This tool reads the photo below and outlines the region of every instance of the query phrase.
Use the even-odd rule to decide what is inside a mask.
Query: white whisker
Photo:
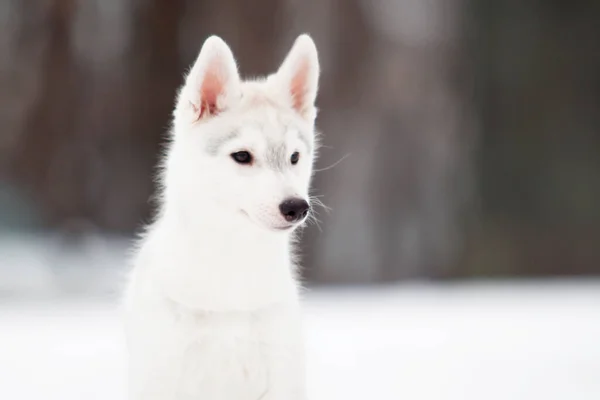
[[[335,167],[345,159],[351,155],[350,153],[349,153],[340,158],[340,159],[329,166],[321,169],[317,169],[313,172],[320,172],[328,170]]]

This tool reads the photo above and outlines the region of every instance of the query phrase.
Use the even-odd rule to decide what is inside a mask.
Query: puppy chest
[[[294,381],[300,378],[300,349],[301,345],[296,325],[287,318],[230,315],[226,316],[198,317],[182,320],[179,327],[181,336],[177,347],[180,390],[190,397],[200,392],[204,395],[211,394],[212,398],[220,398],[259,399],[269,391],[280,390],[285,386],[292,387]]]

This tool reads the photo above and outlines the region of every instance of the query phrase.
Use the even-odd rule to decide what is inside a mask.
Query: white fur
[[[148,228],[137,249],[125,303],[126,328],[130,353],[130,399],[135,400],[305,400],[304,367],[299,292],[292,255],[291,239],[297,224],[291,226],[279,212],[279,204],[286,198],[299,197],[307,200],[315,147],[314,133],[315,101],[319,71],[316,48],[309,36],[301,35],[278,72],[268,78],[250,81],[241,81],[231,50],[220,38],[212,37],[206,41],[180,92],[175,111],[171,142],[163,164],[160,216]],[[283,164],[275,169],[268,161],[273,148],[285,149],[285,161],[295,150],[301,154],[297,165]],[[243,150],[250,151],[256,160],[251,166],[237,164],[229,154]],[[213,112],[201,112],[208,102]]]

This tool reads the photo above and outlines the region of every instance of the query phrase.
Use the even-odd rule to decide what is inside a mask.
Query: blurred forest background
[[[319,47],[322,70],[318,125],[325,138],[314,186],[332,212],[320,212],[321,226],[308,228],[304,238],[305,275],[313,282],[332,283],[380,282],[401,279],[600,274],[600,1],[508,0],[237,0],[0,0],[0,229],[7,234],[38,232],[75,237],[92,233],[129,237],[152,215],[153,169],[169,124],[176,89],[207,35],[218,34],[230,44],[246,77],[275,71],[298,33],[310,32]]]

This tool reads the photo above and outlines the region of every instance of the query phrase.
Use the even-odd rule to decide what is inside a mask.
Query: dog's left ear
[[[241,83],[235,60],[231,50],[223,40],[216,36],[211,36],[206,40],[194,65],[186,78],[186,82],[180,92],[177,107],[178,112],[186,116],[186,120],[193,121],[217,115],[231,107],[239,100]]]
[[[312,121],[316,118],[316,109],[315,104],[318,88],[318,82],[320,70],[317,50],[314,41],[306,33],[298,37],[289,53],[279,69],[277,73],[280,86],[284,92],[283,96],[292,108],[300,114],[305,119]]]

